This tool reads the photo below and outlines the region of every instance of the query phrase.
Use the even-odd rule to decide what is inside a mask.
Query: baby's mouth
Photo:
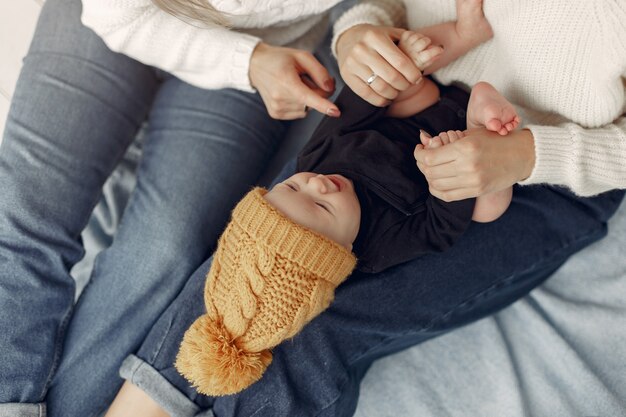
[[[344,183],[343,185],[343,183],[340,179],[334,176],[327,176],[332,183],[337,187],[338,191],[342,191]]]

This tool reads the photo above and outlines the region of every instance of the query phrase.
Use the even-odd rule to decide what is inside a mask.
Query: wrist
[[[456,41],[450,46],[457,46],[460,50],[464,51],[468,51],[474,48],[491,39],[493,37],[488,33],[478,33],[473,30],[469,34],[466,28],[461,29],[457,23],[455,26]]]
[[[257,68],[262,67],[262,63],[263,57],[271,47],[271,46],[263,42],[259,42],[256,46],[253,51],[250,59],[249,72],[248,74],[251,86],[256,89],[257,87],[256,83],[255,76],[257,72]]]
[[[456,42],[463,44],[467,50],[474,48],[487,41],[493,38],[493,31],[487,20],[484,18],[477,21],[460,20],[454,21],[454,27],[457,39]]]
[[[520,155],[522,163],[522,167],[518,181],[523,181],[530,177],[535,167],[536,158],[535,151],[534,137],[531,131],[527,129],[523,129],[519,131],[519,143],[521,147]]]

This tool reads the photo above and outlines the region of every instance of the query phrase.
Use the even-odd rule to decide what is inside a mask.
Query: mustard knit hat
[[[270,349],[296,334],[313,318],[327,308],[334,296],[334,290],[352,271],[356,264],[356,257],[343,246],[290,220],[267,202],[263,197],[267,190],[256,187],[240,201],[233,211],[231,221],[220,238],[206,282],[204,296],[207,313],[198,318],[185,333],[175,364],[179,372],[203,394],[217,396],[237,393],[258,380],[272,360]]]

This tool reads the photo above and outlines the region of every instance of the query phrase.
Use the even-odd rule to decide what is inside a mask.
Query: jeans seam
[[[254,417],[259,415],[259,413],[265,409],[268,405],[269,404],[269,400],[266,400],[261,407],[256,410],[250,417]]]
[[[558,249],[551,251],[551,256],[545,257],[535,262],[530,266],[522,271],[507,277],[474,294],[453,307],[445,313],[432,319],[428,324],[418,331],[427,331],[439,323],[444,323],[454,312],[467,305],[478,298],[496,288],[502,287],[511,282],[517,276],[521,273],[525,273],[534,269],[539,265],[554,257],[555,253],[562,251],[563,249],[583,240],[594,234],[595,229],[579,236],[578,238],[569,240],[563,243]],[[403,333],[398,336],[384,338],[380,342],[361,353],[348,360],[348,369],[370,352],[380,347],[389,341],[397,339],[415,331],[411,330]],[[344,378],[339,388],[339,394],[328,404],[319,411],[315,416],[319,416],[325,411],[336,403],[343,394],[344,389],[350,378]]]
[[[150,365],[154,364],[159,356],[172,327],[173,319],[174,318],[170,318],[167,323],[167,328],[163,332],[159,341],[155,344],[155,348],[153,350],[150,354],[149,360],[147,361]]]
[[[40,399],[44,399],[49,387],[61,361],[62,349],[65,340],[63,336],[74,311],[75,307],[75,303],[73,302],[61,321],[54,346],[55,351],[51,369],[45,384]],[[85,286],[82,291],[83,293],[91,283],[94,275],[95,277],[98,267],[98,257],[96,257],[90,276]],[[77,287],[74,284],[75,292]],[[44,416],[46,414],[44,409]]]
[[[64,334],[74,309],[73,302],[65,313],[56,333],[56,336],[54,346],[54,354],[51,367],[42,391],[40,395],[40,401],[44,400],[49,387],[61,361],[62,354],[62,350],[64,343]],[[45,416],[45,409],[40,408],[40,412],[41,416]]]

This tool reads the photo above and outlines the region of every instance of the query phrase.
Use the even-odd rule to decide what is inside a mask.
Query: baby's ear
[[[421,129],[420,130],[420,139],[422,143],[425,147],[428,147],[430,144],[432,136],[425,131]]]

